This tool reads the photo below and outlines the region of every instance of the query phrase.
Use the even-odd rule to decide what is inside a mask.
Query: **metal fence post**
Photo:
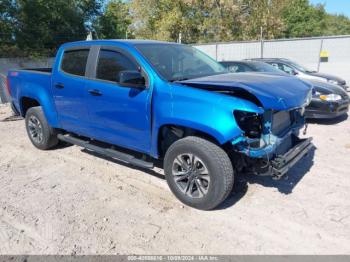
[[[323,43],[324,39],[322,38],[321,40],[319,53],[318,54],[318,64],[317,71],[318,73],[320,69],[321,59],[321,53],[323,49]]]
[[[263,27],[261,27],[260,38],[261,42],[260,53],[260,57],[263,58],[264,58],[264,46],[263,31]]]

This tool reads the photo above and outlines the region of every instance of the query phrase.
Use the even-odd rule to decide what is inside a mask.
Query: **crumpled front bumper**
[[[236,149],[238,149],[238,152],[243,154],[252,159],[260,160],[264,160],[267,165],[267,170],[260,174],[265,176],[268,175],[278,179],[284,175],[300,160],[312,150],[314,149],[314,145],[312,143],[312,138],[301,139],[294,135],[292,130],[284,136],[280,138],[276,137],[276,140],[272,143],[268,145],[261,148],[248,148],[239,143],[236,145]],[[285,145],[283,145],[288,139],[290,137],[290,142],[286,144],[288,149],[281,152],[279,149]]]
[[[312,138],[308,138],[306,139],[299,139],[298,143],[286,153],[285,154],[276,156],[273,160],[270,161],[271,167],[271,172],[273,176],[279,178],[281,177],[288,172],[290,168],[291,168],[302,158],[306,155],[312,150],[314,149],[314,145],[312,143]]]

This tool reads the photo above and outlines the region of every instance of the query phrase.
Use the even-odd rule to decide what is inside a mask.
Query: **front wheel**
[[[180,201],[187,205],[198,209],[207,210],[213,209],[225,200],[232,190],[234,179],[234,174],[232,164],[228,156],[224,150],[215,144],[207,140],[197,137],[187,137],[177,141],[171,145],[166,153],[164,161],[164,169],[167,182],[171,190]]]
[[[25,116],[25,122],[27,133],[33,145],[38,148],[42,150],[46,150],[52,148],[58,144],[58,139],[56,134],[53,128],[49,126],[42,109],[39,105],[38,107],[33,107],[28,110]]]

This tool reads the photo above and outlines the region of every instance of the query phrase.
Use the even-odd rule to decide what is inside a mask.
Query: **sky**
[[[343,14],[349,17],[350,17],[350,0],[311,0],[309,1],[313,4],[319,4],[317,3],[324,4],[325,4],[326,11],[329,13],[334,14]]]

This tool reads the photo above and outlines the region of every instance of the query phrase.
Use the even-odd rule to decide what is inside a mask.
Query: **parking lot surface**
[[[67,146],[48,151],[40,151],[32,146],[26,134],[23,120],[8,118],[11,114],[9,107],[0,104],[0,254],[7,254],[281,254],[350,254],[350,120],[345,118],[334,121],[313,122],[309,126],[307,136],[313,136],[316,149],[289,172],[288,176],[279,181],[275,181],[268,177],[257,177],[250,175],[236,175],[234,190],[226,202],[215,211],[200,211],[182,205],[169,190],[161,170],[145,171],[114,161],[98,157],[75,146]]]

